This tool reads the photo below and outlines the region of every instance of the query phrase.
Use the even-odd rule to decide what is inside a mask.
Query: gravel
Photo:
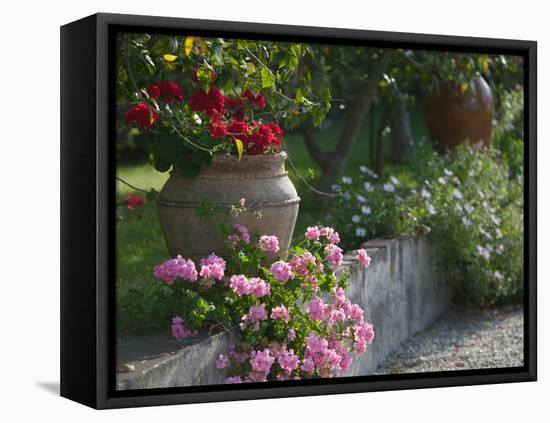
[[[377,368],[376,374],[392,374],[490,368],[515,367],[523,367],[523,309],[517,305],[483,310],[454,308],[447,312],[427,329],[415,335],[388,356]]]

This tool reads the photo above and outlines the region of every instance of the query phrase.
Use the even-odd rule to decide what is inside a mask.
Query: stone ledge
[[[375,340],[362,357],[356,357],[345,376],[367,375],[372,374],[385,357],[410,337],[430,324],[450,306],[454,293],[453,287],[445,281],[443,268],[437,262],[435,252],[425,235],[415,237],[405,237],[394,240],[374,239],[361,244],[372,258],[370,268],[352,271],[352,278],[347,294],[352,301],[362,306],[367,319],[373,323],[375,330]],[[213,384],[223,383],[225,372],[215,369],[214,362],[217,355],[226,353],[231,338],[226,332],[211,336],[202,334],[192,340],[180,341],[174,340],[168,333],[160,336],[146,336],[121,339],[117,349],[117,390]],[[345,263],[353,261],[353,253],[345,255]]]

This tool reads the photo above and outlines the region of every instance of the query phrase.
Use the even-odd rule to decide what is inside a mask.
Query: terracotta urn
[[[224,219],[224,224],[238,223],[247,227],[252,238],[263,234],[278,236],[280,250],[276,257],[284,257],[289,249],[297,217],[300,199],[285,169],[286,152],[269,155],[243,156],[241,160],[233,156],[215,156],[210,164],[203,167],[197,177],[190,179],[173,172],[160,192],[158,199],[158,211],[162,228],[168,249],[172,257],[180,254],[187,258],[197,259],[212,253],[223,254],[228,245],[221,236],[217,222],[210,218],[200,217],[197,213],[197,207],[205,200],[210,205],[224,210],[217,220]],[[246,210],[235,218],[228,213],[233,205],[237,205],[244,197]],[[258,211],[262,217],[258,220]]]
[[[428,94],[425,99],[424,110],[425,122],[435,149],[442,154],[448,149],[452,149],[467,141],[474,143],[482,142],[486,146],[490,145],[494,112],[494,103],[491,89],[485,80],[480,75],[474,82],[475,89],[474,93],[469,91],[463,94],[457,85],[449,83],[441,83],[438,92]]]

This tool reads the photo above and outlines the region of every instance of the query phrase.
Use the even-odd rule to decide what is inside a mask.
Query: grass
[[[117,270],[117,325],[120,332],[139,332],[168,327],[171,317],[170,309],[172,304],[168,289],[152,278],[152,271],[154,266],[168,259],[169,255],[165,245],[154,203],[148,203],[134,211],[121,208],[116,232]],[[326,223],[326,204],[314,193],[289,169],[289,175],[302,199],[295,234],[302,234],[307,226],[320,222]],[[146,190],[155,189],[159,192],[169,175],[155,171],[148,163],[121,164],[116,168],[118,176],[136,187]],[[307,180],[312,185],[316,184],[320,169],[309,155],[299,134],[291,134],[286,135],[286,145],[293,164],[301,175],[306,176],[312,172],[313,176]],[[358,166],[370,163],[369,129],[367,122],[359,133],[346,164],[344,174],[353,178],[358,172]],[[319,142],[323,149],[330,150],[336,146],[342,126],[341,124],[325,127],[319,135]],[[388,174],[394,174],[403,181],[407,180],[412,172],[409,166],[387,163],[385,169]],[[413,116],[413,133],[416,140],[427,134],[420,120],[420,111],[416,110]],[[117,180],[117,198],[120,200],[129,194],[141,194]]]

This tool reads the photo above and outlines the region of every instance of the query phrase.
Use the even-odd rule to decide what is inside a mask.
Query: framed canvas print
[[[536,381],[536,42],[106,14],[97,14],[61,27],[61,221],[62,225],[61,326],[61,395],[95,408],[107,408],[525,381]]]

